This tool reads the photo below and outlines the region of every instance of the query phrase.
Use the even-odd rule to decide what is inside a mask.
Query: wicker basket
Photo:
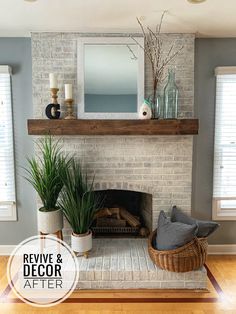
[[[190,242],[183,246],[174,250],[160,251],[154,248],[153,244],[156,238],[156,229],[150,236],[148,242],[148,248],[149,254],[153,262],[158,266],[163,269],[174,272],[186,272],[196,270],[203,266],[206,260],[207,254],[207,248],[208,244],[207,242],[207,238],[195,238]]]

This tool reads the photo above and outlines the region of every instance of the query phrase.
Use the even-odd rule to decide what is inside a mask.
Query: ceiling
[[[30,31],[63,31],[67,32],[71,31],[80,32],[135,32],[140,30],[137,24],[136,17],[141,18],[142,22],[151,26],[155,25],[159,22],[162,11],[167,10],[168,12],[163,23],[162,32],[189,33],[197,33],[197,37],[236,37],[236,20],[235,16],[236,8],[236,0],[209,0],[200,4],[191,4],[186,0],[65,0],[38,0],[35,2],[27,2],[23,0],[0,0],[0,36],[30,36]]]

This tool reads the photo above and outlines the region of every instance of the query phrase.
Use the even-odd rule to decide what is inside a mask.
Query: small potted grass
[[[58,198],[64,184],[62,179],[62,175],[69,166],[71,160],[63,156],[59,142],[60,141],[54,141],[51,136],[47,136],[39,140],[38,147],[39,151],[35,158],[28,158],[29,168],[25,168],[27,175],[25,178],[30,182],[38,194],[43,206],[38,209],[38,229],[41,233],[46,234],[55,233],[63,229],[63,213],[57,204]]]
[[[92,233],[90,227],[94,219],[94,216],[98,207],[98,202],[95,196],[93,189],[93,183],[89,185],[88,181],[87,176],[83,176],[81,169],[80,163],[72,158],[71,166],[70,168],[66,168],[62,177],[64,185],[60,195],[59,205],[63,212],[72,229],[71,240],[71,246],[73,251],[78,255],[84,255],[87,259],[88,253],[92,248]]]

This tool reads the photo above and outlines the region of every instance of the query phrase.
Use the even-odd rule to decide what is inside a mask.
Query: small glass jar
[[[152,119],[163,119],[164,115],[164,98],[162,93],[158,91],[156,94],[155,100],[153,95],[152,95],[148,97],[148,100],[150,104],[152,112]]]
[[[159,119],[163,119],[164,117],[164,98],[162,93],[158,91],[156,101],[156,105],[155,118]]]

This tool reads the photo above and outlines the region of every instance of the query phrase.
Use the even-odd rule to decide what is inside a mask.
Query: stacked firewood
[[[115,207],[109,208],[105,207],[97,211],[95,216],[96,222],[96,227],[123,227],[130,226],[138,229],[140,233],[142,236],[146,236],[148,233],[148,229],[146,228],[141,228],[140,216],[135,216],[129,212],[129,211],[122,207]]]
[[[123,227],[127,226],[127,224],[133,227],[137,228],[141,226],[141,224],[139,220],[139,217],[133,215],[124,208],[119,207],[116,207],[112,208],[103,208],[99,210],[96,214],[95,219],[96,217],[96,226],[99,227],[111,226],[112,227]]]

